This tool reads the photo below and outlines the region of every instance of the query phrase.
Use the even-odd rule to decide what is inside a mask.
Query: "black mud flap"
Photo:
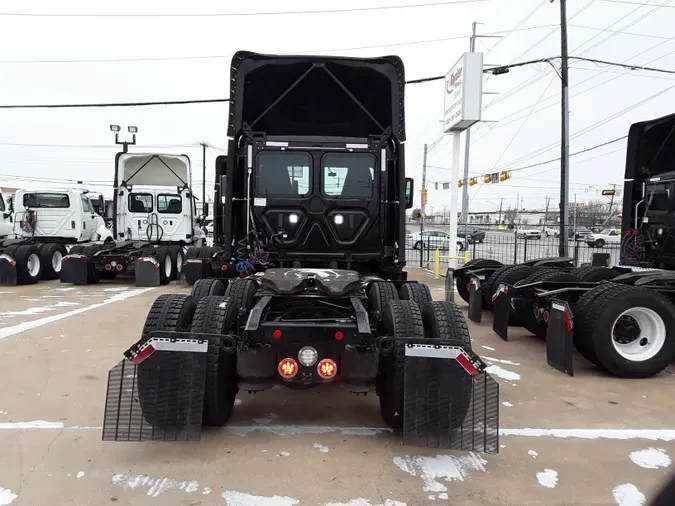
[[[142,345],[136,345],[126,352],[127,357],[109,371],[102,439],[108,441],[198,441],[201,436],[202,418],[206,377],[206,360],[207,340],[153,338]]]
[[[471,276],[468,287],[469,289],[469,308],[468,315],[469,319],[477,323],[481,323],[482,319],[482,312],[483,304],[481,284],[480,279],[476,276]]]
[[[507,286],[501,285],[493,297],[494,304],[493,319],[493,331],[506,342],[508,339],[508,332],[509,318],[511,306],[511,295]]]
[[[490,453],[499,453],[499,385],[485,370],[486,366],[478,356],[457,346],[406,344],[404,391],[403,444],[431,448]]]
[[[8,255],[4,254],[0,254],[0,286],[13,286],[17,285],[18,281],[18,276],[16,266],[16,262],[13,258]]]
[[[445,302],[454,302],[455,285],[454,276],[454,271],[452,268],[448,268],[446,272],[445,285],[444,284],[445,292]]]
[[[186,283],[191,286],[195,284],[200,279],[205,279],[211,277],[211,263],[209,259],[193,258],[189,258],[184,261],[183,268],[183,274]]]
[[[135,269],[135,277],[136,287],[155,287],[160,286],[160,265],[154,257],[143,257],[138,259]]]
[[[574,349],[573,336],[574,322],[572,313],[568,303],[564,301],[553,299],[551,302],[546,340],[547,356],[547,362],[552,367],[573,377],[573,355]]]
[[[93,262],[83,255],[74,254],[72,255],[66,255],[63,259],[60,279],[61,283],[70,283],[78,285],[84,285],[88,284],[88,280],[93,277],[93,271],[94,267]]]

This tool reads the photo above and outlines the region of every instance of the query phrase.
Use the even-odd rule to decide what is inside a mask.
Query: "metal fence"
[[[483,241],[465,245],[468,255],[458,249],[456,255],[465,259],[450,257],[456,253],[449,251],[446,245],[439,247],[430,242],[416,249],[412,243],[406,245],[406,265],[433,269],[436,262],[440,263],[439,267],[443,273],[449,267],[460,267],[466,260],[481,258],[496,260],[506,264],[516,264],[539,258],[559,257],[559,239],[554,237],[530,238],[517,238],[514,233],[488,233]],[[574,258],[575,265],[579,266],[585,263],[591,263],[594,254],[599,253],[608,254],[608,265],[619,265],[620,244],[606,244],[601,247],[591,246],[582,240],[568,240],[568,256]]]

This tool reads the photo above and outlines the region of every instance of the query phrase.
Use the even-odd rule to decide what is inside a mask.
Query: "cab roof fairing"
[[[115,185],[120,186],[123,182],[129,185],[147,187],[186,187],[191,188],[192,184],[191,177],[191,163],[188,156],[162,153],[118,153],[116,160]]]
[[[403,61],[397,56],[366,58],[303,55],[293,56],[268,55],[239,50],[232,59],[228,130],[227,137],[236,138],[243,129],[262,131],[273,136],[366,137],[390,132],[400,142],[405,142],[405,121],[404,100],[405,78]]]

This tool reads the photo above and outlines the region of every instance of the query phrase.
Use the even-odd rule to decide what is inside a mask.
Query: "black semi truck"
[[[472,350],[467,325],[456,303],[433,301],[428,286],[406,280],[404,211],[412,206],[412,180],[405,177],[404,65],[399,57],[365,58],[266,55],[240,51],[232,59],[228,156],[218,161],[214,246],[191,251],[184,268],[194,274],[192,295],[161,295],[152,306],[140,339],[126,352],[126,358],[110,372],[103,439],[195,439],[202,425],[223,425],[230,419],[238,390],[256,392],[282,385],[292,389],[307,389],[335,381],[348,392],[378,395],[382,418],[392,429],[401,430],[406,444],[498,453],[498,385],[485,371],[486,366]]]
[[[675,218],[675,114],[634,124],[629,129],[623,193],[622,238],[618,265],[602,265],[604,260],[599,258],[595,265],[575,266],[571,258],[553,258],[534,260],[525,264],[504,266],[488,259],[476,259],[448,274],[455,279],[460,296],[470,303],[470,314],[473,319],[480,318],[480,308],[494,310],[494,330],[504,338],[508,338],[508,326],[521,325],[540,338],[554,341],[548,346],[552,354],[557,346],[559,358],[552,361],[568,372],[572,371],[571,351],[574,346],[588,361],[618,377],[636,378],[649,377],[662,372],[675,358]],[[564,319],[565,325],[549,325],[554,313]]]

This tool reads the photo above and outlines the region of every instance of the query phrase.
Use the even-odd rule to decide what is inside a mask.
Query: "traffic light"
[[[615,190],[603,190],[602,193],[603,196],[614,196],[616,192]]]
[[[458,183],[458,187],[461,188],[464,186],[464,180],[459,180]]]
[[[502,171],[499,176],[499,181],[501,182],[506,181],[506,180],[511,178],[511,174],[510,173],[506,171]]]
[[[492,181],[492,176],[490,174],[486,174],[488,175],[485,175],[483,179],[484,179],[484,183],[491,183]]]
[[[469,179],[469,185],[472,186],[478,183],[478,178],[474,177],[474,178]]]
[[[424,205],[426,205],[428,201],[428,189],[425,187],[423,190],[422,201]]]

